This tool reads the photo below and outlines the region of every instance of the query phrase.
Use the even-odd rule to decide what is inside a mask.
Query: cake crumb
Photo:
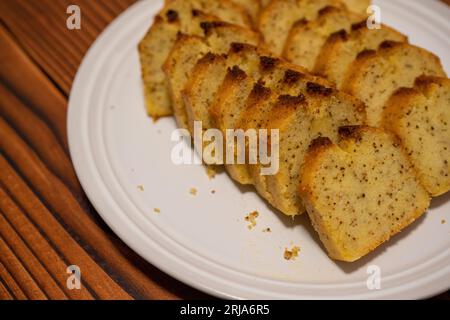
[[[191,195],[196,196],[197,194],[197,189],[195,188],[190,188],[190,191],[189,191]]]
[[[144,190],[144,186],[142,185],[138,185],[137,188],[141,191],[143,192]]]
[[[257,223],[256,224],[256,219],[259,215],[258,211],[254,211],[250,213],[245,217],[245,221],[249,222],[248,229],[251,230],[255,227]]]
[[[211,194],[215,194],[216,192],[216,190],[211,190]]]
[[[441,224],[445,224],[446,222],[445,218],[444,220],[443,218],[441,221]]]
[[[206,167],[206,173],[208,177],[210,180],[215,178],[216,174],[216,170],[211,167]]]
[[[271,228],[270,227],[263,229],[263,231],[261,232],[266,233],[271,233]]]
[[[154,208],[154,212],[156,213],[160,213],[162,211],[158,208]]]
[[[297,258],[300,251],[300,248],[297,246],[293,246],[291,250],[289,250],[286,248],[285,247],[284,255],[284,259],[287,260],[295,260],[295,258]]]

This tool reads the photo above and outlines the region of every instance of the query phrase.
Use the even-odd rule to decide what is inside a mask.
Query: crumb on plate
[[[209,179],[214,179],[216,175],[216,170],[213,168],[209,166],[207,166],[206,169],[206,173]]]
[[[154,208],[154,212],[156,213],[160,213],[162,211],[158,208]]]
[[[140,191],[144,191],[144,186],[142,185],[138,185],[137,187]]]
[[[197,194],[197,189],[195,188],[190,188],[190,191],[189,191],[191,195],[196,196]]]
[[[293,246],[291,250],[289,250],[286,248],[285,247],[284,255],[284,259],[287,260],[295,260],[295,258],[297,258],[300,251],[300,248],[297,246]]]
[[[441,224],[445,224],[446,222],[445,218],[444,220],[443,218],[441,221]]]
[[[245,221],[249,222],[249,225],[247,226],[249,230],[253,229],[256,225],[256,219],[259,215],[258,211],[254,211],[250,213],[245,217]]]
[[[267,233],[271,233],[271,229],[272,228],[268,227],[262,230],[264,231],[262,232]]]

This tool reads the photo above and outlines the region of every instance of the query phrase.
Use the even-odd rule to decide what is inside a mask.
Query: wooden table
[[[139,257],[130,249],[104,224],[87,199],[77,179],[69,157],[66,128],[67,101],[74,76],[87,49],[101,31],[119,14],[132,4],[135,0],[0,0],[0,229],[0,299],[197,299],[209,297],[169,277]],[[68,30],[66,26],[67,6],[75,3],[82,9],[82,30]],[[66,283],[68,277],[67,266],[77,264],[82,271],[82,290],[68,290]],[[450,292],[438,298],[450,299]]]

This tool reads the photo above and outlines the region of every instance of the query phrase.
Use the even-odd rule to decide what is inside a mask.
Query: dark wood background
[[[66,129],[67,101],[75,74],[87,49],[103,29],[119,14],[132,4],[135,0],[0,0],[0,299],[204,299],[209,297],[169,277],[139,257],[114,235],[99,217],[88,201],[77,179],[69,157]],[[72,4],[80,5],[82,15],[82,29],[71,31],[66,28],[66,8]],[[82,269],[82,290],[68,290],[66,284],[67,277],[66,268],[74,263]],[[450,292],[436,298],[450,300]]]

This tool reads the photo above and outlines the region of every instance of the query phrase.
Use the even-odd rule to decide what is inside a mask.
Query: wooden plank
[[[16,204],[9,196],[4,189],[0,186],[0,211],[2,211],[5,217],[14,229],[20,235],[23,240],[56,281],[59,285],[71,299],[82,300],[90,300],[94,298],[89,292],[86,287],[82,286],[80,290],[69,290],[66,285],[68,275],[66,272],[68,264],[59,255],[52,245],[41,233],[29,219],[25,213]]]
[[[0,62],[0,79],[5,82],[8,87],[3,87],[3,97],[14,96],[4,90],[12,88],[19,99],[14,102],[6,101],[2,110],[4,117],[15,129],[45,162],[48,169],[66,184],[68,179],[64,178],[65,169],[58,169],[48,160],[50,152],[42,150],[44,143],[39,144],[38,138],[32,144],[32,124],[27,127],[28,121],[18,115],[22,112],[15,112],[8,107],[13,106],[20,106],[29,109],[28,117],[38,124],[45,137],[44,141],[52,140],[51,133],[56,134],[59,142],[61,135],[55,132],[65,132],[65,121],[61,121],[56,111],[63,110],[61,114],[65,117],[66,107],[64,98],[52,85],[45,76],[33,63],[25,53],[17,45],[7,31],[0,27],[0,39],[2,47]],[[130,292],[136,292],[138,297],[171,299],[180,296],[189,298],[194,297],[204,297],[204,295],[172,279],[147,263],[130,250],[113,236],[112,240],[120,253],[128,263],[136,265],[131,269],[138,269],[141,276],[135,277],[135,281],[131,283],[119,276],[120,282],[124,284]],[[91,212],[91,208],[83,204],[82,208]],[[56,131],[53,124],[59,124],[61,129]],[[120,273],[127,274],[131,271],[123,269]],[[53,130],[45,130],[45,125]],[[15,163],[15,158],[8,158]],[[161,288],[165,285],[172,288]],[[79,214],[87,215],[85,211]],[[108,234],[102,236],[109,238]],[[69,186],[73,193],[73,188]],[[98,256],[96,259],[102,260]]]
[[[50,273],[46,270],[17,233],[5,218],[1,210],[0,212],[0,235],[11,250],[15,256],[32,276],[38,286],[49,299],[62,300],[66,300],[67,296],[57,284]]]
[[[11,294],[5,285],[4,284],[0,277],[0,301],[3,300],[14,300],[12,293]]]
[[[67,105],[67,101],[64,96],[60,93],[46,76],[15,43],[11,35],[7,32],[5,28],[0,26],[0,64],[0,80],[16,93],[20,93],[21,100],[27,101],[27,106],[32,108],[33,112],[39,115],[42,120],[46,122],[68,154],[67,131],[66,125]]]
[[[56,213],[69,229],[78,236],[104,261],[122,278],[144,297],[151,298],[156,296],[160,298],[171,299],[176,298],[175,294],[161,287],[157,281],[168,281],[168,277],[156,269],[148,265],[147,268],[151,268],[153,280],[148,277],[146,271],[124,257],[116,241],[105,235],[103,230],[92,221],[64,184],[58,178],[52,174],[39,158],[4,120],[0,118],[0,135],[6,139],[0,140],[0,148],[9,159],[14,159],[14,165],[25,178],[39,197],[43,199],[52,211]],[[24,192],[16,191],[17,201],[25,209],[31,201],[25,197]],[[176,284],[172,290],[178,293],[183,287],[178,282],[170,280]],[[0,170],[0,176],[7,170]],[[28,197],[32,199],[33,195],[28,193]],[[8,183],[5,183],[5,189],[8,189]],[[47,224],[49,218],[45,218]],[[6,166],[4,160],[2,165]]]
[[[28,108],[13,94],[3,85],[0,82],[0,115],[24,137],[27,142],[53,172],[56,175],[74,192],[81,198],[83,192],[76,175],[69,157],[65,152],[62,146],[52,132],[43,121]]]
[[[11,294],[15,300],[26,300],[28,299],[25,294],[19,286],[12,276],[7,270],[0,260],[0,277],[2,281],[2,282]]]
[[[79,266],[83,273],[84,284],[93,291],[98,298],[103,299],[127,299],[132,298],[97,264],[54,217],[42,203],[26,185],[9,164],[4,157],[0,155],[0,181],[5,190],[11,195],[15,202],[21,206],[36,226],[40,228],[46,237],[51,241],[53,245],[64,257],[68,265],[75,265]],[[2,123],[0,118],[0,128]]]
[[[111,22],[113,18],[134,2],[134,0],[116,1],[104,1],[100,3],[96,1],[86,0],[71,1],[67,0],[42,0],[38,2],[22,0],[0,1],[0,9],[5,25],[14,35],[18,42],[46,73],[60,88],[67,97],[69,93],[71,85],[78,67],[89,46],[103,29]],[[81,11],[81,30],[69,30],[66,26],[66,20],[68,16],[66,12],[68,6],[73,4],[78,5]]]
[[[43,291],[39,287],[37,283],[8,246],[4,240],[2,236],[0,236],[0,252],[2,253],[0,256],[0,261],[5,267],[5,268],[13,277],[22,290],[29,299],[43,300],[47,300],[47,297]]]

